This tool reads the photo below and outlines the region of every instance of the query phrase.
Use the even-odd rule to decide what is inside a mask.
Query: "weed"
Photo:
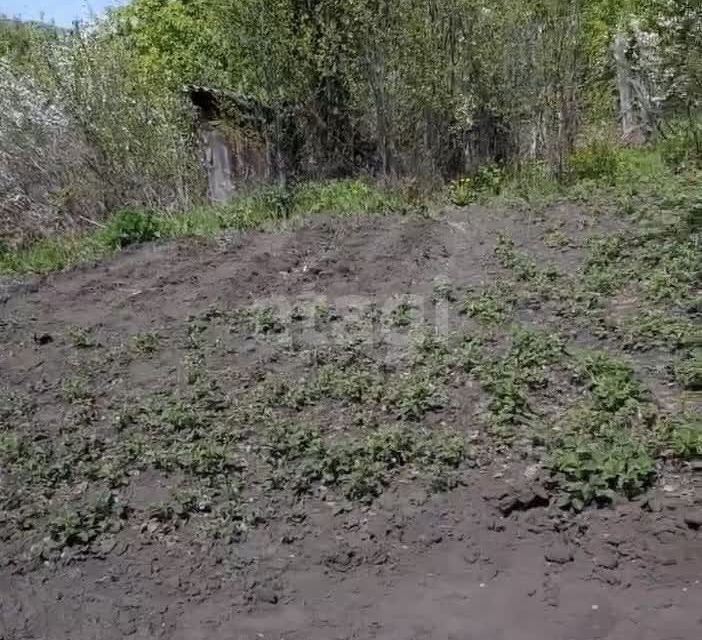
[[[670,435],[670,446],[675,457],[683,459],[689,459],[702,457],[702,417],[698,414],[697,416],[693,416],[688,420],[674,427]]]
[[[630,366],[626,363],[603,352],[582,355],[576,367],[592,395],[597,409],[611,413],[636,406],[642,400],[643,392],[641,386]]]
[[[462,308],[463,312],[485,324],[499,324],[505,321],[512,312],[516,299],[513,289],[510,284],[503,282],[478,290],[468,290]]]
[[[485,358],[482,341],[473,337],[464,338],[452,354],[452,362],[456,365],[465,373],[471,373],[481,368],[484,364]]]
[[[286,423],[280,423],[269,428],[265,446],[269,461],[275,470],[274,482],[291,485],[299,494],[309,491],[315,483],[323,481],[327,486],[339,486],[349,499],[365,501],[377,497],[388,483],[393,472],[412,463],[444,474],[461,464],[466,452],[464,442],[457,434],[439,432],[431,434],[412,428],[401,426],[379,428],[367,434],[365,438],[327,443],[319,429]]]
[[[702,276],[702,247],[690,240],[684,242],[675,238],[659,240],[651,243],[651,250],[654,254],[645,269],[641,269],[642,287],[649,301],[656,303],[666,302],[678,304],[682,306],[691,300],[694,288]]]
[[[450,348],[447,340],[439,335],[433,330],[427,330],[420,333],[413,343],[411,354],[411,362],[412,368],[422,367],[438,372],[444,371],[449,364]]]
[[[474,202],[478,198],[479,194],[473,179],[469,177],[467,177],[451,182],[448,187],[449,200],[456,206],[466,206]]]
[[[256,331],[261,334],[277,334],[282,333],[285,329],[284,325],[278,318],[276,310],[272,307],[268,306],[257,308],[254,314],[254,319]]]
[[[396,412],[398,419],[404,421],[415,421],[421,419],[426,413],[442,408],[446,402],[441,386],[433,376],[412,373],[400,376],[391,382],[390,387],[385,391],[384,400],[390,410]]]
[[[568,247],[571,243],[570,238],[561,231],[556,229],[547,231],[544,235],[544,243],[547,247],[555,249]]]
[[[627,268],[625,261],[629,255],[629,245],[626,238],[622,234],[589,240],[588,246],[588,254],[583,271],[583,278],[584,284],[588,290],[612,294],[626,283],[634,278],[634,272]]]
[[[519,281],[529,283],[537,294],[544,299],[550,298],[557,281],[562,278],[560,272],[552,267],[541,268],[534,260],[524,253],[516,251],[514,243],[510,238],[500,235],[495,250],[495,254],[502,266],[507,269],[511,270]]]
[[[679,362],[675,368],[675,377],[677,381],[684,389],[694,391],[702,391],[702,346],[698,346],[689,351],[683,360]]]
[[[678,315],[671,315],[657,309],[649,309],[633,317],[621,321],[617,329],[622,338],[624,348],[634,350],[648,350],[655,347],[668,346],[674,348],[678,348],[683,346],[700,334],[699,329],[688,318]]]
[[[94,394],[90,389],[86,378],[78,376],[67,380],[62,387],[62,394],[64,399],[70,404],[93,404],[95,400]]]
[[[508,353],[498,360],[485,362],[476,369],[479,380],[490,396],[489,406],[491,427],[502,437],[512,437],[512,426],[527,422],[533,414],[529,404],[528,395],[529,390],[545,384],[547,368],[558,363],[564,355],[564,345],[557,336],[517,328],[513,336],[512,345]]]
[[[199,207],[176,213],[155,213],[132,209],[118,212],[109,219],[105,227],[90,233],[42,239],[32,244],[14,249],[6,247],[0,253],[0,273],[43,273],[63,269],[84,261],[100,257],[133,244],[151,241],[161,238],[185,236],[211,236],[219,234],[228,229],[255,229],[286,220],[293,216],[299,217],[313,213],[351,214],[368,213],[408,212],[423,208],[422,204],[397,189],[385,189],[357,180],[341,180],[324,183],[308,183],[291,191],[277,187],[263,187],[253,192],[240,195],[224,205]]]
[[[135,210],[125,210],[113,215],[103,233],[102,238],[106,246],[113,249],[120,249],[133,244],[147,242],[157,239],[161,236],[159,224],[154,215],[150,212]]]
[[[377,402],[381,398],[385,381],[383,375],[371,368],[366,368],[359,366],[338,367],[334,365],[329,365],[320,370],[316,382],[316,387],[313,391],[313,396],[318,398],[328,397],[360,404]]]
[[[292,212],[301,215],[320,213],[349,215],[370,213],[377,214],[388,213],[394,211],[403,211],[407,204],[406,199],[398,191],[383,190],[369,183],[359,180],[335,180],[324,182],[314,182],[305,184],[296,189],[292,197]]]
[[[401,298],[391,312],[390,317],[390,324],[395,327],[402,328],[412,325],[414,321],[414,313],[417,309],[417,307],[409,301]]]
[[[553,470],[562,476],[564,489],[570,494],[573,506],[579,508],[594,501],[601,503],[610,501],[617,492],[633,499],[651,485],[656,473],[655,463],[646,445],[635,438],[628,431],[614,425],[598,428],[596,436],[585,433],[568,434],[560,442],[553,453],[550,464]],[[593,414],[590,419],[598,420],[597,414]]]
[[[594,501],[600,503],[611,500],[616,493],[632,498],[646,490],[655,479],[656,429],[650,427],[657,417],[643,403],[645,394],[631,367],[626,363],[603,352],[580,354],[574,367],[581,382],[585,383],[589,396],[577,406],[557,425],[560,435],[550,445],[551,455],[549,464],[570,497],[572,506],[579,508]]]
[[[450,283],[446,282],[438,282],[434,284],[433,291],[433,300],[436,304],[441,301],[456,302],[456,298],[452,287]]]
[[[86,328],[76,327],[69,330],[69,335],[73,344],[76,348],[83,349],[93,348],[99,345],[93,333],[92,329]]]
[[[121,522],[126,516],[126,509],[118,505],[113,492],[104,492],[99,494],[85,505],[77,509],[67,509],[50,519],[47,526],[50,537],[57,549],[78,545],[87,545],[94,541],[99,535],[109,530],[114,531],[119,529]]]
[[[160,343],[160,336],[155,332],[146,332],[133,335],[130,341],[130,346],[132,350],[141,355],[150,355],[154,353],[159,349]]]

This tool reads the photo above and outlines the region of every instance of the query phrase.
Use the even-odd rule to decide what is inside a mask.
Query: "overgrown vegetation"
[[[610,182],[626,175],[631,154],[617,143],[658,144],[661,158],[676,170],[694,168],[702,155],[700,136],[700,9],[692,2],[600,0],[586,2],[499,0],[488,8],[478,1],[442,0],[429,6],[420,1],[263,0],[133,0],[91,24],[65,29],[0,20],[0,235],[14,247],[63,229],[74,232],[126,208],[180,213],[202,204],[207,193],[198,117],[213,118],[241,157],[231,164],[238,180],[287,186],[312,180],[315,184],[296,190],[300,205],[311,211],[396,209],[396,203],[363,183],[319,184],[329,178],[364,176],[388,182],[404,177],[418,189],[449,182],[449,199],[461,206],[499,193],[527,198],[573,180]],[[222,103],[196,108],[182,87],[207,87]],[[179,219],[180,225],[218,226],[212,216],[196,212]],[[291,207],[289,194],[275,200],[287,214]]]

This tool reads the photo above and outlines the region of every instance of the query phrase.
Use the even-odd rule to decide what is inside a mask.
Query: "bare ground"
[[[269,489],[258,468],[247,467],[242,501],[260,512],[234,540],[200,527],[208,514],[196,513],[168,525],[154,515],[153,504],[166,502],[183,481],[183,471],[142,465],[114,490],[130,512],[119,527],[101,531],[87,542],[43,549],[44,525],[29,523],[23,531],[6,509],[0,521],[0,638],[133,638],[322,640],[355,638],[426,639],[692,640],[702,636],[701,476],[698,463],[662,465],[655,487],[635,500],[618,499],[610,508],[565,511],[543,468],[525,453],[492,443],[480,422],[485,400],[477,386],[459,381],[444,406],[426,412],[420,422],[457,429],[477,447],[450,491],[434,492],[413,474],[397,474],[376,499],[354,501],[319,483],[305,493]],[[190,241],[137,247],[106,262],[0,288],[0,369],[3,392],[30,398],[32,407],[22,426],[39,448],[53,448],[77,418],[65,391],[67,382],[79,374],[90,389],[92,412],[79,429],[111,444],[123,437],[111,421],[117,406],[140,395],[179,389],[187,373],[189,327],[213,309],[231,313],[266,299],[291,302],[323,299],[336,308],[414,294],[426,320],[436,321],[431,300],[438,281],[460,289],[489,283],[505,271],[493,255],[500,233],[509,236],[536,259],[573,274],[581,267],[586,238],[617,229],[617,222],[565,205],[543,214],[481,210],[447,212],[437,219],[395,218],[314,221],[290,232],[237,234],[217,242]],[[295,349],[236,330],[203,328],[207,369],[232,397],[273,371],[291,378],[304,376],[308,365],[301,355],[317,349],[303,334],[304,349]],[[573,342],[592,343],[591,332],[528,305],[518,311],[521,320],[536,326],[555,326]],[[355,418],[346,405],[320,402],[300,417],[350,434]],[[668,382],[658,378],[654,355],[638,355],[636,365],[665,405]],[[58,491],[48,502],[51,509],[91,490],[86,482]],[[124,345],[154,331],[159,345],[124,356]],[[542,240],[555,226],[568,240],[567,246],[549,248]],[[0,483],[13,480],[0,468]]]

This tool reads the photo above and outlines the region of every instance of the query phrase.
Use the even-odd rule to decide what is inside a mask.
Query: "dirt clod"
[[[617,553],[610,549],[602,548],[596,554],[594,561],[597,566],[606,569],[615,570],[619,565],[619,561]]]
[[[508,516],[517,511],[527,511],[531,509],[542,507],[547,507],[550,503],[550,498],[548,492],[541,486],[536,485],[528,487],[523,487],[500,498],[498,503],[498,507],[502,514]]]
[[[561,565],[569,563],[574,560],[574,555],[571,547],[562,543],[556,543],[545,552],[544,556],[547,561],[552,563]]]
[[[684,520],[687,526],[694,530],[699,530],[702,526],[702,509],[696,509],[687,512],[684,517]]]

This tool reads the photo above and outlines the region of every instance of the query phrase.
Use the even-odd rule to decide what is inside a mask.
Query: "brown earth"
[[[283,491],[273,498],[258,487],[247,500],[266,508],[266,516],[237,541],[202,535],[193,522],[163,531],[146,516],[150,504],[167,498],[178,476],[147,469],[132,476],[121,492],[134,514],[125,526],[92,542],[38,557],[27,550],[39,539],[32,529],[19,536],[0,521],[0,639],[119,638],[322,640],[359,638],[457,640],[691,640],[702,637],[702,541],[700,523],[702,475],[687,467],[665,467],[657,486],[645,497],[575,514],[560,509],[541,469],[501,448],[487,448],[462,470],[459,487],[439,494],[402,475],[371,503],[350,502],[322,488],[301,497]],[[237,234],[216,242],[187,241],[136,247],[102,263],[26,282],[6,283],[0,291],[0,384],[4,390],[32,396],[37,443],[48,448],[69,412],[59,391],[76,370],[87,372],[99,417],[117,399],[181,384],[185,322],[214,308],[232,311],[278,295],[292,302],[320,295],[342,307],[353,295],[383,303],[394,296],[412,294],[429,301],[438,278],[463,288],[489,282],[502,271],[493,256],[498,232],[508,235],[538,258],[571,273],[578,269],[587,237],[613,229],[618,224],[570,207],[560,207],[543,214],[474,209],[429,219],[391,217],[356,220],[316,220],[290,232]],[[305,365],[288,363],[269,342],[221,334],[222,348],[209,350],[208,368],[233,388],[273,369],[301,375]],[[479,390],[461,388],[449,408],[427,419],[456,425],[468,435],[481,431],[478,416],[482,400]],[[106,358],[106,352],[149,330],[162,336],[159,351],[148,358]],[[350,419],[343,409],[320,406],[316,418],[346,427]],[[555,226],[571,240],[566,248],[548,248],[543,242],[544,231]],[[523,320],[539,325],[553,321],[536,310],[522,309]],[[75,328],[89,331],[95,344],[76,350]],[[97,417],[90,428],[118,439],[111,427]],[[575,326],[562,328],[576,340],[592,340]]]

